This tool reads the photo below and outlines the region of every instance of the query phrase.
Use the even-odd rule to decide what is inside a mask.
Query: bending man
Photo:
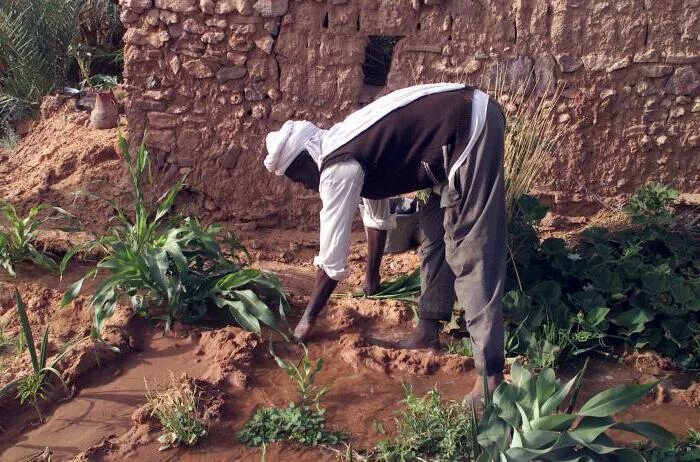
[[[410,87],[390,93],[357,111],[325,131],[306,121],[287,121],[279,131],[269,133],[266,140],[268,154],[264,162],[267,169],[319,192],[323,205],[320,215],[320,251],[314,262],[318,269],[311,299],[295,331],[295,338],[306,340],[337,283],[346,275],[352,222],[357,205],[363,200],[363,220],[368,234],[368,257],[364,291],[371,295],[379,284],[379,269],[387,230],[394,227],[387,198],[431,187],[432,192],[420,215],[420,225],[425,237],[420,249],[422,294],[419,301],[419,325],[414,334],[401,347],[438,349],[440,322],[449,320],[456,300],[465,311],[477,368],[480,374],[487,377],[490,391],[501,381],[504,362],[504,337],[501,304],[505,276],[506,220],[504,198],[503,159],[505,120],[500,106],[481,91],[458,84],[431,84]],[[482,394],[483,382],[478,379],[470,395],[475,399]]]

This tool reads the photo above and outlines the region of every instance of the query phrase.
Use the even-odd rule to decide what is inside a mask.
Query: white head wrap
[[[317,126],[310,122],[306,121],[293,121],[289,120],[283,124],[280,130],[271,132],[266,136],[266,145],[268,154],[264,160],[264,164],[268,171],[273,172],[278,175],[283,175],[289,166],[303,150],[307,150],[307,143],[313,139],[318,140],[318,136],[321,131]],[[318,163],[318,149],[311,149],[310,152],[315,161]]]

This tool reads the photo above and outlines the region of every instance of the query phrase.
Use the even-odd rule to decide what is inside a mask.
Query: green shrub
[[[504,305],[509,334],[507,344],[509,353],[533,356],[535,366],[545,367],[593,349],[608,350],[615,345],[623,345],[633,349],[649,348],[675,360],[681,367],[692,368],[700,367],[700,352],[694,339],[700,332],[698,313],[700,309],[700,244],[689,234],[669,224],[664,211],[673,195],[655,185],[654,190],[665,199],[649,199],[649,191],[643,191],[633,198],[634,210],[633,220],[640,224],[614,231],[601,228],[590,228],[583,232],[574,246],[569,246],[563,239],[549,238],[540,242],[533,226],[543,215],[542,211],[533,213],[539,206],[528,197],[519,203],[522,212],[511,225],[512,240],[516,242],[515,265],[520,271],[511,270]]]
[[[129,168],[133,188],[134,212],[131,217],[114,202],[108,201],[115,213],[115,224],[106,235],[101,236],[91,245],[100,247],[106,255],[93,270],[70,286],[62,301],[62,307],[71,302],[80,292],[85,278],[94,276],[101,270],[109,274],[99,285],[92,297],[91,304],[94,312],[93,336],[98,336],[105,321],[111,317],[120,299],[128,299],[135,310],[143,315],[158,316],[159,305],[165,309],[166,331],[175,319],[192,322],[227,313],[243,328],[260,333],[261,323],[279,329],[279,320],[267,304],[274,303],[283,318],[289,307],[285,293],[277,277],[261,270],[249,268],[246,249],[230,234],[223,241],[218,238],[220,230],[217,226],[202,227],[195,217],[175,217],[169,221],[165,221],[183,184],[183,180],[178,181],[169,191],[158,200],[153,210],[149,210],[143,191],[144,183],[150,171],[149,155],[143,144],[132,159],[125,139],[119,135],[120,149]],[[223,245],[228,245],[230,253],[224,253]]]
[[[440,392],[436,389],[431,390],[423,397],[417,397],[409,388],[404,387],[406,409],[400,413],[397,423],[397,436],[393,441],[385,440],[377,444],[376,455],[379,460],[390,462],[422,460],[449,461],[466,461],[475,460],[480,451],[476,438],[476,418],[470,406],[457,402],[442,403]]]

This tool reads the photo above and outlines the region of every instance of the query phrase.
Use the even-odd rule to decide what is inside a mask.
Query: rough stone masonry
[[[146,132],[146,143],[157,160],[159,178],[166,183],[187,172],[197,211],[214,219],[248,221],[264,226],[314,224],[320,203],[293,185],[266,173],[262,164],[264,134],[288,118],[309,119],[327,127],[354,109],[367,96],[362,74],[366,47],[371,36],[398,37],[386,91],[408,84],[458,79],[473,83],[503,68],[511,84],[535,74],[542,98],[549,97],[546,82],[566,87],[556,107],[557,123],[575,123],[575,132],[555,150],[537,185],[540,196],[558,210],[573,215],[592,212],[601,201],[616,202],[648,180],[659,180],[689,192],[700,192],[700,0],[416,0],[121,0],[121,18],[126,27],[125,80],[128,88],[127,115],[131,142],[139,142]]]

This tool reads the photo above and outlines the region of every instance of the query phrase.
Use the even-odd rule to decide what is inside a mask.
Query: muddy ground
[[[0,461],[19,461],[50,448],[55,460],[117,461],[135,457],[144,460],[260,460],[260,449],[243,447],[235,436],[259,406],[283,406],[297,397],[294,387],[268,354],[269,331],[260,336],[229,326],[214,328],[178,325],[172,334],[165,336],[161,325],[133,317],[123,308],[106,330],[106,338],[120,347],[121,355],[87,343],[75,349],[61,365],[72,391],[69,397],[60,387],[42,408],[47,420],[40,424],[32,407],[19,407],[13,399],[1,403]],[[331,386],[324,401],[329,427],[349,433],[352,446],[357,450],[368,449],[393,434],[393,419],[400,406],[403,383],[422,394],[436,385],[446,399],[461,399],[476,379],[471,359],[445,353],[411,352],[385,347],[412,329],[412,311],[402,304],[361,299],[333,299],[318,331],[309,344],[312,356],[327,358],[318,382]],[[76,265],[62,281],[31,267],[21,267],[16,281],[4,275],[0,280],[0,319],[12,337],[19,329],[11,295],[13,286],[19,287],[28,305],[35,334],[48,324],[54,351],[64,342],[87,335],[92,321],[85,297],[64,310],[58,308],[61,292],[86,270],[87,265]],[[194,448],[158,451],[159,426],[143,415],[146,390],[167,386],[171,372],[178,376],[183,373],[205,382],[224,399],[210,426],[209,436]],[[308,233],[257,233],[246,236],[259,266],[277,272],[289,291],[294,309],[288,322],[293,325],[308,299],[315,271],[309,262],[315,251],[315,235]],[[689,407],[691,391],[668,391],[667,403],[650,396],[620,417],[656,421],[682,436],[688,426],[700,427],[700,409]],[[626,364],[596,359],[586,376],[585,396],[607,387],[649,380],[669,372],[653,358],[638,357]],[[333,461],[337,455],[325,449],[303,448],[277,443],[268,448],[268,460]],[[415,251],[386,257],[382,271],[385,278],[408,271],[418,263]],[[352,252],[352,275],[341,291],[350,290],[361,283],[364,247],[358,234]],[[8,347],[2,352],[5,368],[0,384],[6,383],[28,366],[27,358],[17,359]],[[284,358],[298,358],[301,349],[275,338],[276,349]],[[676,374],[670,382],[673,388],[688,388],[692,378]],[[563,376],[572,375],[573,369],[559,371]]]

